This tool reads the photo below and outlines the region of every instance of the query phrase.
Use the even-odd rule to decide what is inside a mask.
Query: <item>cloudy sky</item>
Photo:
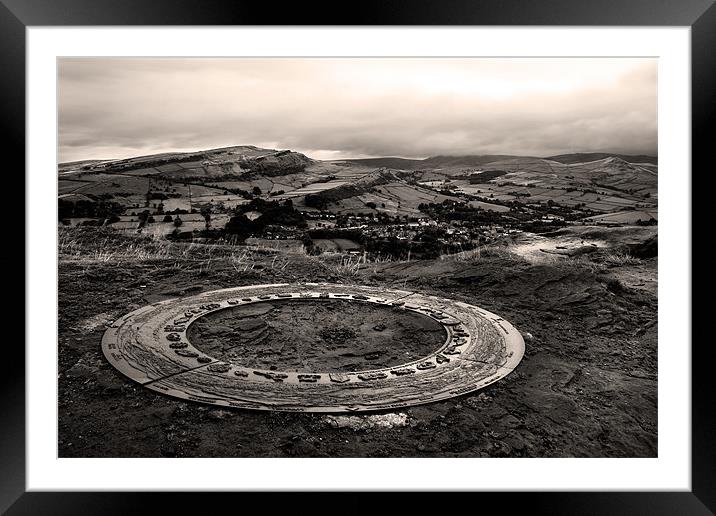
[[[178,150],[195,150],[246,144],[299,151],[318,159],[377,156],[425,157],[433,155],[488,154],[496,153],[541,156],[570,152],[591,151],[657,155],[657,63],[655,59],[597,58],[565,59],[443,59],[263,59],[64,58],[59,60],[59,160],[110,159]]]

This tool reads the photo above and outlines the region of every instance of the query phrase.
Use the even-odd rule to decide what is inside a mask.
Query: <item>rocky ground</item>
[[[349,269],[323,258],[242,251],[212,246],[192,246],[144,241],[99,232],[90,228],[61,234],[59,276],[59,457],[655,457],[657,453],[657,335],[656,258],[635,258],[589,253],[589,259],[568,257],[548,263],[535,263],[507,251],[483,252],[478,256],[431,261],[367,264]],[[225,287],[283,281],[317,281],[390,286],[461,299],[506,317],[526,337],[526,355],[514,373],[483,390],[446,401],[390,412],[351,416],[265,412],[221,409],[169,398],[139,386],[116,371],[103,357],[99,343],[106,325],[131,310],[156,301]]]
[[[445,341],[447,335],[441,325],[427,317],[395,308],[345,301],[292,301],[259,303],[219,311],[199,319],[189,327],[188,338],[196,348],[215,358],[245,367],[286,371],[314,372],[321,371],[351,372],[395,366],[423,357],[437,350]]]

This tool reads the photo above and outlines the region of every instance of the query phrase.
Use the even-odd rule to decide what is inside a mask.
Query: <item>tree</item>
[[[324,210],[328,207],[328,203],[324,196],[319,194],[307,194],[304,199],[306,206],[319,209],[320,210]]]
[[[174,226],[178,228],[179,227],[183,224],[183,222],[181,218],[177,215],[174,220]]]
[[[226,234],[235,235],[238,240],[242,241],[249,237],[257,229],[255,224],[243,214],[239,214],[232,217],[227,223],[225,227]]]
[[[144,211],[138,214],[139,223],[138,227],[141,228],[145,226],[148,221],[150,214],[149,210],[144,210]]]
[[[252,190],[253,195],[258,196],[260,196],[262,193],[261,189],[257,186],[254,186]]]
[[[211,223],[211,207],[212,206],[208,205],[203,207],[202,206],[201,213],[205,220],[205,228],[207,231],[210,229]]]
[[[171,215],[167,214],[166,214],[163,219],[163,222],[167,223],[171,223],[174,220]]]

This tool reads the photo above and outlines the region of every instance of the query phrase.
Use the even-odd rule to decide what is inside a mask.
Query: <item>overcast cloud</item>
[[[510,154],[540,156],[571,152],[607,152],[657,155],[657,61],[653,59],[202,59],[74,58],[59,61],[59,162],[89,159],[118,158],[178,150],[196,150],[243,144],[296,150],[318,159],[375,156],[425,157],[440,154]]]

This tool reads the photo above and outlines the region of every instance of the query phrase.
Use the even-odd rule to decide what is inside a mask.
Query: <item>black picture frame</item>
[[[692,169],[705,174],[712,154],[709,137],[715,118],[716,71],[713,58],[716,53],[716,7],[713,0],[552,0],[539,2],[520,0],[459,0],[435,1],[365,0],[354,4],[293,2],[281,7],[269,2],[238,0],[0,0],[0,57],[2,64],[2,114],[0,125],[5,152],[11,164],[17,191],[24,191],[24,176],[17,171],[25,170],[25,29],[30,26],[188,25],[446,25],[691,26],[692,114]],[[182,493],[113,493],[25,492],[25,350],[6,341],[4,363],[12,363],[0,377],[0,510],[12,514],[124,514],[154,511],[150,502],[160,502],[163,511],[202,511],[221,507],[233,494],[206,493],[189,497]],[[511,503],[526,504],[531,514],[713,514],[716,509],[716,447],[713,436],[716,429],[710,385],[709,341],[692,332],[692,345],[692,488],[691,492],[479,493],[480,504],[507,496]],[[694,224],[706,219],[705,205],[693,197],[692,214]],[[261,500],[251,499],[261,495],[243,493],[240,506],[269,502],[265,494]],[[363,503],[364,494],[350,493],[340,502],[348,506]],[[15,241],[25,241],[24,225],[8,230]],[[703,270],[698,263],[707,257],[692,254],[692,270]],[[708,305],[692,302],[694,314]],[[2,257],[8,271],[12,270],[9,256]],[[706,282],[698,282],[697,289],[706,290]],[[412,496],[411,501],[421,503],[422,496]],[[691,171],[682,171],[693,179],[698,176]],[[409,501],[400,510],[410,509]],[[694,225],[692,235],[700,234]]]

